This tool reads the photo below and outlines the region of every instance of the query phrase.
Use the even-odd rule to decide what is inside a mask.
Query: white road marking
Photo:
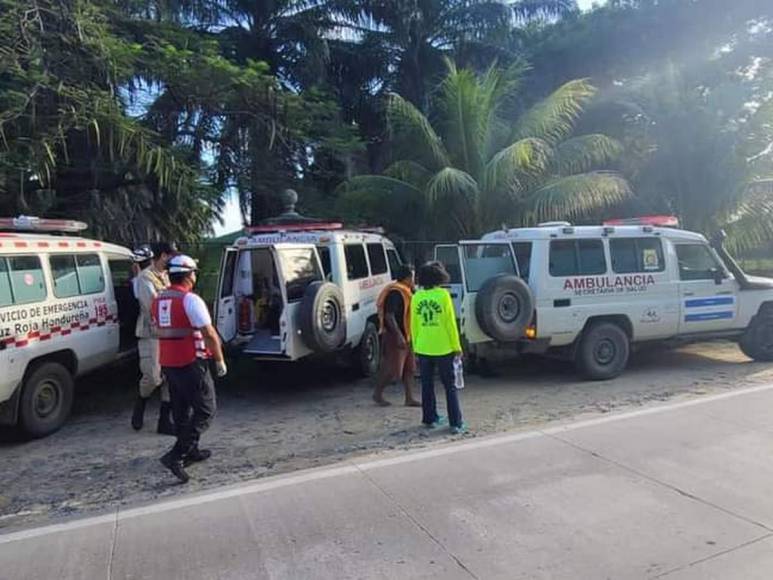
[[[293,475],[280,475],[215,491],[193,494],[174,500],[163,501],[143,507],[120,510],[112,514],[95,516],[58,524],[54,524],[0,535],[0,545],[109,523],[113,524],[126,520],[243,496],[343,475],[356,474],[361,470],[365,471],[478,449],[496,446],[599,425],[706,404],[751,394],[773,390],[773,383],[720,394],[633,411],[531,431],[485,437],[471,441],[464,441],[430,449],[405,452],[396,457],[358,461],[350,461],[347,465],[306,470]]]

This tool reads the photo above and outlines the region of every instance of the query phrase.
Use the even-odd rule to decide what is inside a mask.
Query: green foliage
[[[620,144],[607,136],[595,134],[568,139],[586,102],[595,91],[586,81],[572,81],[529,109],[517,120],[502,115],[505,105],[515,99],[517,83],[512,73],[491,68],[481,76],[448,63],[448,71],[431,104],[430,120],[399,95],[391,95],[387,109],[390,125],[395,135],[399,161],[388,168],[384,175],[362,176],[352,179],[342,187],[348,208],[358,202],[372,208],[392,228],[404,235],[412,234],[405,226],[414,227],[414,219],[406,221],[406,203],[420,211],[419,226],[424,236],[446,239],[474,236],[482,230],[495,228],[505,222],[511,225],[525,225],[548,219],[580,218],[597,209],[621,202],[631,194],[628,184],[619,174],[602,170],[622,152]]]
[[[218,207],[217,196],[202,184],[197,162],[185,150],[162,140],[158,134],[126,114],[120,95],[144,49],[114,34],[110,6],[83,0],[47,0],[30,4],[9,0],[0,1],[0,191],[0,211],[7,214],[34,213],[81,218],[92,224],[92,234],[121,241],[154,238],[161,235],[179,238],[196,237],[209,229]]]

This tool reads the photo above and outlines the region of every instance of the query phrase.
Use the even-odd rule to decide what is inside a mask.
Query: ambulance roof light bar
[[[680,226],[678,218],[674,216],[658,215],[653,216],[643,216],[634,218],[616,219],[607,220],[603,222],[603,226],[628,226],[626,225],[661,227],[679,228]]]
[[[45,219],[33,216],[22,216],[14,218],[0,218],[0,230],[5,231],[36,232],[61,233],[75,233],[84,231],[89,227],[86,223],[74,220],[58,219]]]
[[[311,232],[317,231],[342,230],[344,224],[336,222],[315,222],[313,223],[283,224],[273,225],[251,226],[245,228],[246,233],[253,235],[271,233]]]

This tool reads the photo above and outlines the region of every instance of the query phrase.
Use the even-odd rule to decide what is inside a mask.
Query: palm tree
[[[632,80],[624,89],[610,96],[610,105],[602,109],[606,119],[612,118],[609,106],[616,106],[625,112],[629,157],[627,169],[637,190],[636,212],[669,213],[678,216],[683,227],[709,235],[723,228],[728,232],[728,247],[735,251],[748,250],[773,239],[773,101],[766,98],[768,86],[734,78],[731,85],[711,84],[702,77],[690,78],[690,73],[671,65],[664,72]],[[766,77],[760,69],[760,79]]]
[[[447,62],[448,73],[433,95],[429,117],[423,114],[405,98],[395,94],[389,96],[387,106],[389,125],[395,140],[395,161],[380,175],[356,176],[343,185],[343,211],[355,206],[373,219],[379,219],[398,233],[412,237],[429,236],[422,239],[456,239],[477,235],[484,229],[496,228],[503,224],[526,225],[545,220],[580,218],[594,210],[618,203],[630,195],[628,183],[615,172],[601,170],[622,152],[618,142],[602,134],[592,134],[572,137],[573,128],[585,105],[595,95],[595,89],[584,80],[571,81],[514,119],[518,83],[526,67],[518,64],[504,71],[493,67],[481,76]]]
[[[384,81],[387,87],[397,92],[425,113],[428,105],[427,87],[432,85],[444,72],[443,59],[450,56],[466,57],[479,53],[489,55],[492,49],[498,54],[497,41],[508,34],[514,24],[527,23],[536,18],[555,17],[577,8],[575,0],[519,0],[508,2],[493,0],[351,0],[352,10],[340,12],[348,18],[348,27],[358,33],[364,44],[378,46],[389,59],[393,71]],[[338,2],[340,7],[347,2]]]

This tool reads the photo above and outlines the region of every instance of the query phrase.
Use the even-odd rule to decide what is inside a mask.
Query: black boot
[[[131,424],[134,430],[138,430],[142,429],[144,422],[144,415],[147,399],[140,396],[138,396],[136,400],[134,405],[133,412],[131,420]]]
[[[159,418],[157,428],[157,433],[160,434],[174,436],[176,435],[176,429],[171,417],[172,408],[171,407],[171,403],[167,402],[162,402],[160,407]]]
[[[189,480],[189,476],[185,471],[183,467],[182,461],[171,452],[169,452],[160,458],[161,464],[172,472],[178,479],[182,483],[187,483]]]
[[[211,450],[204,449],[200,449],[197,447],[183,458],[183,466],[187,467],[194,463],[204,461],[210,458],[212,454]]]

